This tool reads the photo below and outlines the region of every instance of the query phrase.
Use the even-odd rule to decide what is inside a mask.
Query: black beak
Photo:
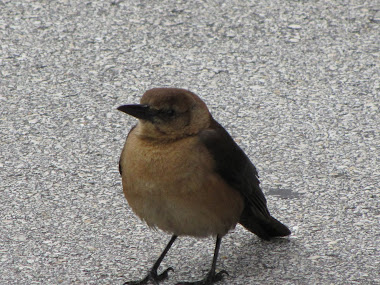
[[[154,110],[150,109],[149,105],[133,104],[131,105],[124,105],[120,106],[117,108],[118,110],[140,119],[151,121],[152,121],[157,112]]]

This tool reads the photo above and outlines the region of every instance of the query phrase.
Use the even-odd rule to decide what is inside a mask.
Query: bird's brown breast
[[[200,236],[217,235],[223,235],[236,225],[240,217],[244,204],[243,200],[239,193],[228,185],[223,180],[214,170],[214,162],[207,150],[199,141],[196,136],[170,142],[160,143],[156,141],[140,139],[139,134],[139,125],[129,135],[122,153],[120,162],[123,170],[122,177],[124,194],[134,212],[151,227],[157,227],[165,231],[180,235]]]

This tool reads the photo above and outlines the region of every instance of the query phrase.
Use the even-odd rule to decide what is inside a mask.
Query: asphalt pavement
[[[270,242],[262,241],[239,226],[223,239],[217,269],[230,272],[221,284],[380,284],[380,2],[371,0],[281,1],[277,0],[233,1],[78,1],[0,1],[0,284],[118,284],[142,277],[170,239],[170,235],[150,229],[134,215],[123,196],[118,167],[118,159],[128,131],[137,121],[115,110],[120,104],[137,103],[145,90],[155,87],[182,87],[195,92],[207,103],[213,115],[231,134],[257,167],[271,214],[291,228],[291,237]],[[162,264],[162,269],[172,265],[175,270],[163,284],[200,279],[207,272],[211,263],[214,239],[179,238]]]

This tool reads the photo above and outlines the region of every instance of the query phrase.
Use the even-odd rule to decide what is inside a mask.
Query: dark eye
[[[166,115],[170,117],[173,117],[175,115],[175,111],[172,109],[170,109],[166,111]]]

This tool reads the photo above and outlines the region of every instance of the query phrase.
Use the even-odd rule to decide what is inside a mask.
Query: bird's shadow
[[[232,253],[226,251],[221,254],[225,256],[222,260],[221,269],[226,269],[231,276],[237,276],[244,275],[257,276],[262,275],[264,271],[278,268],[283,266],[289,258],[291,248],[298,247],[297,242],[288,238],[276,238],[269,241],[260,240],[256,237],[251,237],[238,246],[234,246],[236,250]]]

